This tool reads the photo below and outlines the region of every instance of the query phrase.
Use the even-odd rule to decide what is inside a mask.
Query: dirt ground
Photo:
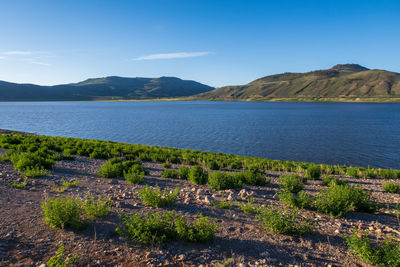
[[[375,214],[360,213],[352,212],[341,218],[333,218],[310,210],[301,210],[300,215],[315,221],[315,227],[312,233],[299,238],[272,233],[262,228],[254,215],[244,213],[235,204],[232,209],[226,210],[219,209],[208,202],[209,199],[221,200],[231,195],[233,201],[246,202],[245,198],[239,196],[241,190],[212,191],[204,185],[194,185],[187,181],[171,179],[161,177],[162,163],[146,162],[142,165],[151,171],[140,185],[132,185],[121,179],[105,179],[97,176],[97,170],[106,160],[97,160],[84,157],[76,157],[75,161],[59,161],[50,175],[40,178],[28,179],[28,185],[23,189],[9,188],[8,183],[24,181],[10,162],[0,162],[0,266],[38,266],[54,255],[61,241],[65,246],[67,254],[78,254],[78,266],[212,266],[233,257],[237,266],[367,266],[355,256],[349,253],[342,235],[351,232],[354,226],[369,230],[372,236],[378,236],[380,231],[385,235],[395,234],[400,238],[400,223],[390,210],[396,203],[400,203],[400,194],[385,193],[380,185],[387,180],[373,179],[354,179],[346,177],[351,184],[359,184],[365,189],[372,191],[372,195],[378,202],[387,204]],[[144,213],[156,210],[174,210],[188,219],[196,217],[199,213],[216,219],[219,224],[219,229],[214,240],[205,244],[196,244],[181,242],[166,243],[154,246],[135,243],[118,236],[114,230],[120,223],[118,215],[124,214]],[[110,215],[97,220],[90,228],[80,231],[53,229],[44,222],[41,213],[41,202],[48,198],[62,195],[78,197],[92,196],[111,199],[113,203]],[[171,190],[177,186],[181,189],[176,204],[168,208],[157,209],[144,206],[138,196],[138,190],[144,188],[145,184]],[[243,195],[253,195],[256,203],[285,208],[274,195],[279,189],[278,177],[281,173],[269,173],[272,183],[265,186],[246,186]],[[51,189],[61,184],[60,179],[72,180],[76,178],[81,181],[78,188],[68,188],[64,193],[56,193]],[[315,194],[323,188],[320,181],[308,181],[305,187],[306,193]],[[172,165],[176,170],[179,165]]]

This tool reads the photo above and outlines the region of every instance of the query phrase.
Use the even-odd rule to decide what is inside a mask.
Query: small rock
[[[235,194],[233,193],[232,193],[228,195],[227,200],[230,201],[237,199],[236,198]]]
[[[213,203],[214,199],[210,196],[206,196],[204,200],[204,203],[209,204],[211,204],[212,201]]]

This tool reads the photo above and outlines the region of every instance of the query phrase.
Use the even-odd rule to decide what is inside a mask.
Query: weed
[[[179,189],[180,188],[176,187],[173,192],[169,193],[165,188],[161,193],[160,187],[159,189],[158,185],[153,189],[147,185],[145,185],[147,186],[143,189],[139,191],[139,197],[145,205],[155,207],[157,208],[162,207],[170,206],[174,204],[177,197],[179,193]]]
[[[310,233],[312,230],[312,228],[309,221],[299,219],[298,215],[296,210],[288,211],[287,209],[285,213],[277,209],[271,207],[269,208],[265,208],[261,209],[261,210],[257,216],[258,219],[264,227],[272,231],[272,232],[287,235],[301,236]]]
[[[69,257],[66,255],[64,253],[65,248],[63,244],[62,243],[60,244],[55,256],[51,257],[46,263],[46,266],[51,267],[68,267],[73,266],[77,259],[78,258],[76,254],[72,255],[74,256]]]
[[[63,186],[67,188],[76,187],[78,187],[80,183],[80,180],[76,179],[74,179],[74,180],[70,182],[66,180],[62,179],[61,178],[62,186]]]
[[[333,177],[325,177],[324,179],[323,177],[322,184],[325,186],[329,186],[333,184],[336,185],[343,185],[348,184],[348,180],[344,179],[340,179]]]
[[[280,175],[281,186],[283,187],[285,191],[292,193],[296,193],[300,192],[303,188],[304,187],[303,180],[300,176],[296,175],[282,175],[281,177]]]
[[[8,186],[11,187],[18,189],[23,189],[27,184],[27,179],[26,177],[22,183],[18,183],[14,182],[13,183],[9,183]]]
[[[218,208],[223,209],[230,209],[232,208],[232,204],[225,200],[218,202],[212,202],[212,205]]]
[[[391,240],[386,238],[380,243],[374,246],[370,240],[367,232],[360,233],[356,230],[349,236],[345,236],[346,242],[352,252],[365,261],[369,263],[375,264],[379,266],[391,266],[396,267],[400,266],[400,242],[394,238]]]
[[[298,195],[285,191],[279,191],[278,194],[280,201],[281,201],[291,207],[296,208],[311,208],[313,202],[313,198],[309,195],[303,191],[300,191]]]
[[[261,208],[261,206],[256,204],[254,204],[254,198],[249,198],[245,204],[243,203],[237,202],[237,204],[244,213],[249,214],[254,214],[258,212]]]

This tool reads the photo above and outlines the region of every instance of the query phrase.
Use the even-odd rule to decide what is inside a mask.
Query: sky
[[[384,69],[400,73],[400,1],[336,0],[261,1],[253,0],[157,0],[106,1],[16,0],[0,0],[0,80],[21,83],[32,83],[44,85],[78,82],[89,78],[111,76],[146,77],[174,76],[184,79],[195,80],[215,87],[243,84],[264,76],[285,72],[302,72],[329,68],[336,64],[355,63],[374,69]]]

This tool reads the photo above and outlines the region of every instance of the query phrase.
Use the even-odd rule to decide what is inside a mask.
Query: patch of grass
[[[224,201],[216,202],[212,202],[212,205],[218,208],[223,209],[230,209],[232,208],[232,204],[226,200],[222,200]]]
[[[157,208],[162,207],[170,206],[174,204],[179,193],[179,189],[180,188],[176,187],[173,192],[169,193],[165,188],[162,192],[160,189],[157,184],[154,189],[146,185],[147,186],[143,189],[139,191],[139,197],[145,205],[155,207]]]
[[[179,174],[178,171],[174,170],[173,170],[168,169],[163,171],[161,176],[164,178],[170,178],[177,179],[179,178]]]
[[[304,186],[303,182],[303,178],[297,175],[291,174],[293,175],[284,175],[280,176],[281,186],[286,191],[292,193],[297,193],[303,190]]]
[[[13,183],[9,183],[8,186],[11,187],[18,189],[22,189],[25,188],[26,184],[27,186],[27,179],[26,177],[22,183],[18,183],[14,182]]]
[[[134,241],[149,244],[161,243],[174,240],[181,240],[191,242],[207,242],[213,238],[218,228],[218,225],[207,217],[200,216],[191,223],[189,223],[183,220],[182,216],[177,216],[176,218],[174,211],[158,213],[151,213],[147,214],[143,217],[139,214],[121,216],[122,226],[116,228],[117,233],[123,236],[126,236]]]
[[[311,208],[313,203],[313,198],[309,195],[303,191],[300,191],[299,194],[294,194],[289,192],[283,191],[278,192],[278,194],[279,200],[291,207],[296,208]]]
[[[254,204],[254,198],[249,198],[247,201],[247,203],[243,203],[237,202],[237,204],[244,213],[249,214],[256,214],[261,208],[261,206],[256,204]]]
[[[394,238],[391,240],[386,238],[380,243],[374,246],[370,240],[367,232],[360,233],[355,230],[350,236],[345,236],[346,243],[351,251],[353,253],[365,261],[369,263],[375,264],[379,266],[383,266],[396,267],[400,266],[400,242]]]
[[[78,187],[80,183],[80,180],[76,179],[72,180],[74,181],[69,181],[62,179],[61,178],[62,186],[63,186],[67,188]]]
[[[330,186],[332,184],[339,185],[343,185],[348,184],[348,180],[343,179],[339,179],[335,177],[325,177],[324,179],[323,177],[322,184],[325,186]]]
[[[400,194],[400,183],[391,182],[387,182],[382,184],[383,189],[387,192],[393,193],[397,193]]]
[[[301,236],[309,233],[312,231],[312,227],[309,221],[303,220],[305,219],[300,219],[296,210],[288,211],[287,209],[285,213],[275,208],[270,207],[261,209],[257,217],[257,218],[263,226],[263,227],[268,229],[275,233],[287,235]]]
[[[48,170],[47,170],[43,168],[42,169],[38,167],[27,167],[23,173],[26,177],[32,178],[36,178],[41,177],[48,175]]]
[[[62,243],[60,244],[55,256],[51,257],[46,263],[46,266],[49,267],[72,267],[78,258],[79,257],[75,254],[70,257],[64,254],[65,247]]]
[[[374,212],[378,208],[377,204],[372,201],[370,197],[370,192],[364,190],[359,186],[351,187],[348,185],[338,185],[332,184],[329,188],[318,193],[315,198],[315,206],[317,210],[323,213],[327,214],[331,216],[342,216],[351,211],[370,212]]]
[[[208,173],[202,168],[198,166],[192,166],[194,167],[190,168],[188,176],[188,180],[195,184],[197,184],[202,185],[207,183],[208,179]]]
[[[104,216],[108,214],[110,209],[110,203],[105,200],[99,200],[95,201],[92,197],[86,200],[81,200],[77,198],[67,197],[61,197],[59,198],[51,198],[44,202],[42,202],[42,212],[45,222],[51,226],[51,227],[64,229],[67,228],[82,229],[90,225],[95,218]]]

